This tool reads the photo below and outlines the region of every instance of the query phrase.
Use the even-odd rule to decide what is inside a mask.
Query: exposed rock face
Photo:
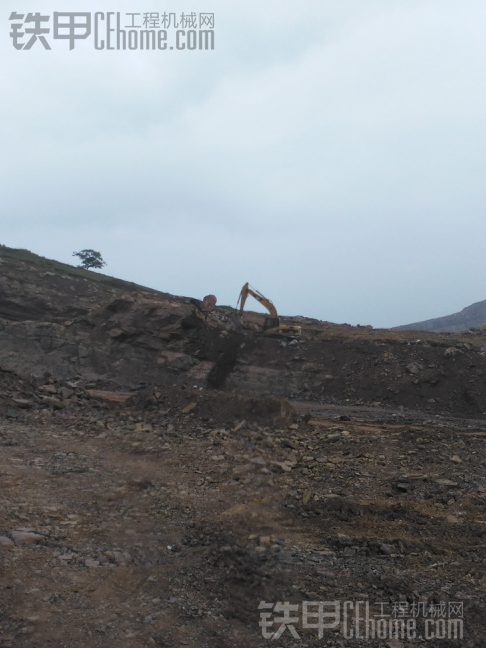
[[[219,335],[226,319],[222,313],[201,314],[201,302],[148,289],[102,275],[43,259],[24,250],[13,250],[2,247],[0,251],[0,368],[24,376],[34,375],[42,376],[46,371],[58,378],[82,377],[90,379],[105,378],[127,386],[142,382],[177,383],[182,373],[187,381],[204,380],[213,365],[202,353],[200,359],[182,349],[194,330],[203,329],[209,331],[209,338],[221,342]]]
[[[178,374],[183,373],[191,374],[191,369],[196,368],[200,361],[182,350],[187,332],[196,328],[209,328],[194,315],[195,306],[188,300],[183,299],[168,301],[163,300],[135,299],[126,297],[116,299],[104,308],[96,309],[81,318],[61,324],[52,322],[0,320],[0,366],[4,369],[26,376],[30,374],[42,375],[46,371],[57,377],[67,378],[77,375],[91,379],[99,378],[112,379],[122,384],[133,384],[141,381],[161,383],[178,382]],[[211,366],[205,365],[206,373]],[[217,340],[220,333],[214,332]],[[203,377],[199,369],[198,376]]]

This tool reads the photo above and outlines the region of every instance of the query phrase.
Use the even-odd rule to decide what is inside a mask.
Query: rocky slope
[[[169,385],[210,387],[231,392],[333,403],[401,407],[480,418],[486,416],[486,384],[484,380],[486,365],[486,334],[482,332],[443,334],[380,330],[363,327],[340,326],[304,318],[286,318],[302,324],[303,338],[292,341],[265,337],[257,333],[264,316],[254,313],[245,314],[244,321],[221,307],[206,313],[198,300],[161,293],[99,275],[57,264],[46,272],[45,261],[34,255],[27,261],[2,254],[2,300],[0,304],[0,369],[25,377],[43,378],[46,373],[56,379],[94,381],[124,389]]]

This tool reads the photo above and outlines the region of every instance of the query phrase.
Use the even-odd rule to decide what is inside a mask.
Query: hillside
[[[426,643],[432,648],[482,648],[486,631],[485,559],[486,479],[484,455],[486,428],[486,334],[482,332],[435,333],[350,327],[304,318],[283,318],[303,326],[301,340],[271,339],[259,334],[264,315],[248,312],[243,319],[226,307],[205,310],[200,300],[170,295],[38,257],[24,250],[0,249],[0,581],[0,647],[5,648],[141,648],[243,648],[264,646],[259,605],[287,601],[296,606],[298,641],[289,630],[271,642],[280,647],[356,646],[406,648],[417,643],[391,635],[351,639],[343,617],[320,638],[316,628],[302,627],[303,601],[350,602],[374,619],[401,606],[444,605],[450,616],[451,605],[462,602],[463,635]],[[418,635],[426,636],[425,615],[415,619]],[[431,631],[443,632],[433,615]]]
[[[464,331],[481,327],[486,325],[486,300],[473,304],[456,313],[450,315],[414,323],[397,327],[393,330],[415,330],[439,332],[445,332]]]
[[[243,319],[223,308],[203,313],[201,301],[151,290],[97,273],[50,261],[27,252],[2,248],[0,256],[0,367],[24,377],[42,377],[47,372],[55,379],[107,382],[124,389],[137,389],[141,385],[207,386],[242,394],[300,399],[321,403],[378,404],[479,418],[486,416],[486,385],[484,381],[486,333],[468,331],[454,334],[422,333],[419,340],[413,331],[384,330],[333,324],[305,318],[283,318],[302,325],[302,338],[290,343],[258,334],[264,315],[246,312]]]

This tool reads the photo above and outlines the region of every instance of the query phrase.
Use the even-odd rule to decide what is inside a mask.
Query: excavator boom
[[[301,334],[301,326],[288,326],[284,324],[281,324],[275,307],[272,301],[267,298],[257,290],[250,287],[248,282],[243,287],[240,293],[237,304],[237,309],[239,304],[240,313],[243,312],[247,297],[251,295],[269,311],[270,317],[265,318],[264,331],[267,335],[282,335],[293,336]]]
[[[258,290],[250,288],[249,283],[246,283],[241,290],[237,305],[240,304],[240,312],[244,311],[244,306],[246,302],[248,295],[252,296],[264,306],[266,307],[270,314],[274,318],[278,317],[276,309],[272,301],[267,298],[261,293]]]

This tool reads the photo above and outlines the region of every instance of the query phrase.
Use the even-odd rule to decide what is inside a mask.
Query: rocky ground
[[[341,326],[300,318],[304,336],[295,342],[261,338],[254,329],[261,317],[254,313],[241,325],[227,308],[204,314],[199,302],[97,279],[97,297],[87,277],[62,268],[14,251],[4,255],[0,305],[0,647],[88,647],[241,648],[326,646],[482,648],[486,629],[486,460],[483,456],[486,428],[484,333],[444,335]],[[339,601],[339,623],[319,634],[314,617],[303,617],[303,601],[324,602],[329,626]],[[398,619],[416,622],[416,636],[394,636],[388,624]],[[374,620],[377,637],[366,637],[357,613]],[[74,312],[78,283],[87,284],[83,312]],[[463,638],[447,637],[457,618],[463,619]],[[280,624],[284,606],[296,623]],[[28,302],[32,294],[39,296],[34,309]]]
[[[172,388],[134,395],[46,381],[22,386],[17,378],[5,374],[2,394],[23,406],[7,410],[0,431],[1,446],[0,479],[3,506],[0,521],[2,560],[0,646],[124,646],[207,647],[277,645],[261,636],[259,602],[364,601],[385,603],[389,614],[400,604],[463,602],[464,638],[460,641],[427,641],[430,646],[482,646],[486,625],[484,552],[486,528],[486,475],[483,457],[484,426],[446,421],[440,427],[409,414],[406,424],[380,415],[380,411],[325,414],[313,405],[296,404],[296,411],[277,399],[255,400],[192,389]],[[299,641],[287,630],[276,643],[282,646],[407,646],[407,641],[356,640],[343,638],[341,625],[318,638],[317,631],[296,625]],[[32,396],[56,398],[64,388],[78,394],[77,401],[62,408],[38,408]]]

